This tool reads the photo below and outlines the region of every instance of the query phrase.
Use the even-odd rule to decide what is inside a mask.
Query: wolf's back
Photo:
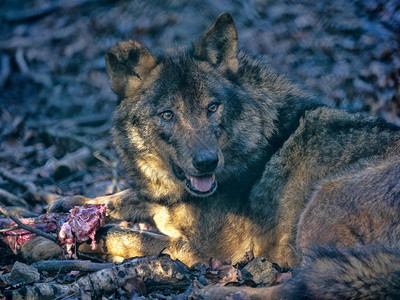
[[[377,245],[365,245],[356,248],[348,249],[341,249],[333,247],[314,247],[309,249],[305,255],[304,261],[300,267],[294,271],[294,277],[281,287],[279,294],[279,299],[400,299],[400,252],[398,248],[390,248]]]

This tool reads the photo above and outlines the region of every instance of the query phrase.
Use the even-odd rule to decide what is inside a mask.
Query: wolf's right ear
[[[156,60],[146,48],[138,43],[133,41],[123,41],[125,42],[120,42],[108,50],[105,57],[107,69],[110,76],[111,88],[119,97],[124,98],[133,94],[141,83],[144,78],[149,75],[156,65]]]
[[[229,13],[225,12],[219,15],[214,22],[208,29],[194,44],[195,55],[202,60],[207,61],[216,66],[223,69],[227,69],[235,73],[238,69],[238,62],[236,56],[237,44],[238,38],[235,24],[232,16]]]

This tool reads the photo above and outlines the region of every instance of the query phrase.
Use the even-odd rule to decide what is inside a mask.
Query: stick
[[[51,4],[41,8],[35,9],[30,9],[30,10],[12,14],[10,13],[4,16],[6,21],[12,23],[19,23],[36,21],[49,15],[60,10],[67,9],[72,9],[77,7],[84,6],[90,4],[97,4],[98,2],[102,2],[106,3],[109,1],[87,0],[80,0],[76,1],[68,1],[59,3]]]
[[[37,187],[33,182],[24,180],[12,174],[7,170],[3,168],[0,167],[0,176],[1,176],[10,181],[26,189],[29,195],[32,195],[34,199],[38,201],[45,200],[46,204],[54,200],[55,199],[60,197],[59,195],[51,193],[44,191],[39,191]]]
[[[18,66],[20,70],[23,74],[28,74],[29,70],[29,68],[25,60],[24,55],[22,48],[18,48],[16,52],[16,61]]]
[[[41,236],[50,240],[54,242],[58,243],[58,239],[52,235],[50,234],[48,234],[42,231],[31,227],[25,224],[24,224],[17,218],[10,213],[8,211],[5,207],[0,204],[0,212],[2,213],[8,218],[12,220],[21,228],[31,232],[39,236]]]
[[[11,71],[10,64],[10,57],[7,55],[2,55],[1,58],[1,63],[0,82],[0,88],[2,88],[6,82],[10,74],[10,69]]]
[[[71,175],[79,169],[79,165],[85,164],[89,161],[92,156],[92,154],[87,147],[83,147],[72,153],[67,154],[56,163],[54,173],[54,178],[57,180],[67,177]]]
[[[4,168],[0,168],[0,176],[1,176],[10,181],[16,184],[25,188],[30,194],[34,195],[37,193],[37,189],[36,185],[29,181],[23,180],[12,174],[7,170]]]
[[[83,259],[92,261],[103,264],[105,261],[98,257],[76,250],[76,252],[78,259]]]
[[[118,172],[117,168],[118,166],[118,162],[117,160],[113,160],[111,161],[104,157],[98,152],[100,151],[97,151],[92,154],[96,157],[96,158],[103,162],[106,166],[110,168],[112,172],[112,179],[113,189],[113,193],[119,192],[121,191],[118,185]]]
[[[11,231],[16,230],[21,228],[17,225],[16,226],[9,228],[0,229],[0,233],[8,232]]]
[[[78,116],[74,118],[55,119],[27,120],[27,126],[35,129],[39,129],[45,127],[50,127],[54,128],[54,126],[59,125],[67,125],[72,123],[81,126],[98,126],[99,124],[103,124],[110,120],[110,113],[101,113],[88,116]]]
[[[49,135],[56,138],[63,138],[72,140],[79,143],[84,146],[88,147],[92,152],[100,151],[101,154],[105,157],[110,160],[116,160],[116,159],[113,153],[104,149],[99,149],[93,144],[89,142],[85,139],[79,136],[69,133],[64,133],[59,131],[55,131],[50,129],[44,129],[44,132]]]
[[[25,146],[21,149],[18,149],[17,153],[14,149],[12,149],[6,150],[2,152],[0,152],[0,159],[6,159],[10,157],[10,156],[18,160],[20,160],[24,159],[26,155],[29,155],[39,150],[42,150],[43,148],[44,147],[40,148],[42,144],[35,144],[37,145]]]
[[[61,270],[65,272],[76,270],[86,272],[93,272],[112,267],[116,265],[113,263],[96,263],[89,261],[65,260],[51,260],[49,261],[42,261],[34,263],[31,266],[41,271],[53,272]]]
[[[0,188],[0,198],[4,198],[5,199],[1,202],[6,202],[3,204],[11,206],[17,205],[15,206],[21,206],[25,207],[25,208],[29,206],[27,202],[23,199],[18,197],[11,193],[5,190]]]

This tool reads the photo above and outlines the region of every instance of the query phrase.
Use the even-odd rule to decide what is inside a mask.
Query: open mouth
[[[215,178],[215,174],[209,174],[197,176],[191,175],[185,172],[179,167],[175,163],[171,163],[173,167],[173,171],[176,177],[184,182],[186,190],[192,195],[198,197],[205,197],[209,196],[215,192],[217,188],[217,182]]]
[[[215,191],[217,187],[217,183],[215,179],[215,174],[211,174],[199,176],[194,176],[189,174],[185,174],[186,179],[185,180],[185,184],[186,188],[192,195],[197,196],[203,197],[208,196],[215,192]]]

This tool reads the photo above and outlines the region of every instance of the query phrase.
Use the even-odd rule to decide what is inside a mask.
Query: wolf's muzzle
[[[199,171],[203,173],[213,173],[214,171],[217,167],[219,159],[218,158],[218,153],[216,152],[211,151],[207,150],[198,150],[194,155],[192,162],[194,167]]]

